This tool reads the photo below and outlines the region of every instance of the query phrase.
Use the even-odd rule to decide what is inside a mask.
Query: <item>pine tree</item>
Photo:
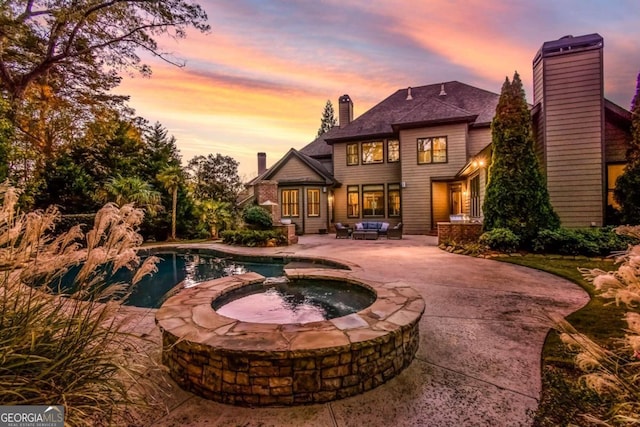
[[[553,229],[559,227],[559,219],[551,205],[545,181],[540,169],[534,150],[531,117],[522,83],[516,71],[512,83],[506,77],[492,124],[492,161],[489,171],[489,177],[483,209],[485,230],[500,228],[507,228],[520,237],[520,241],[525,245],[533,239],[541,229]]]
[[[319,137],[330,130],[336,125],[337,121],[334,115],[334,111],[333,106],[330,100],[327,100],[322,116],[321,120],[321,124],[316,137]]]
[[[640,72],[637,79],[636,92],[631,105],[632,120],[631,133],[632,138],[628,149],[626,155],[627,164],[622,175],[618,178],[614,192],[614,197],[620,206],[621,222],[623,223],[636,225],[640,224]]]

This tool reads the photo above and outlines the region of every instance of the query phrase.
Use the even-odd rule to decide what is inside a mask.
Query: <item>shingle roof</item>
[[[332,147],[326,143],[326,138],[329,138],[339,130],[339,127],[334,127],[322,135],[318,137],[313,141],[298,151],[304,154],[311,157],[327,157],[332,155]]]
[[[493,118],[498,101],[500,95],[455,81],[411,88],[411,100],[407,100],[408,88],[400,89],[390,96],[345,126],[340,128],[324,139],[329,143],[355,138],[378,137],[391,136],[400,128],[455,121],[469,121],[478,124],[489,124]],[[439,95],[444,87],[445,95]]]

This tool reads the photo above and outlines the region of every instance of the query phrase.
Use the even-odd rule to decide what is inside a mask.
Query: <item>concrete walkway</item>
[[[255,248],[252,253],[276,255],[290,254],[324,257],[352,263],[362,278],[383,282],[403,282],[421,292],[427,305],[420,323],[420,347],[413,363],[398,376],[382,386],[358,396],[320,405],[279,408],[246,408],[224,405],[203,399],[181,390],[172,384],[172,393],[165,400],[167,412],[144,416],[144,424],[151,426],[388,426],[529,426],[537,406],[541,388],[540,369],[541,349],[550,325],[543,313],[558,313],[565,316],[586,304],[589,296],[575,284],[549,274],[509,264],[447,253],[437,248],[435,236],[407,236],[402,240],[359,241],[335,239],[333,235],[301,236],[299,244],[283,248]],[[136,331],[160,338],[152,319],[155,311],[146,311],[135,327]],[[219,247],[214,244],[201,246]]]

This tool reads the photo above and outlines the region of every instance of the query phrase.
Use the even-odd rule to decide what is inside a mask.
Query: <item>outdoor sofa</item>
[[[347,239],[349,238],[367,240],[376,240],[381,235],[387,236],[388,239],[402,239],[402,222],[393,227],[389,227],[389,223],[377,221],[363,221],[355,224],[355,228],[351,228],[339,222],[334,224],[336,231],[336,239],[343,238]]]

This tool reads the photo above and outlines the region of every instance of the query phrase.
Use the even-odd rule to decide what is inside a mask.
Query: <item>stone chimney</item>
[[[339,98],[339,126],[343,127],[349,124],[353,119],[353,103],[349,96],[350,95],[345,94]]]
[[[266,153],[264,152],[259,152],[257,153],[258,171],[258,175],[262,175],[266,170]]]

